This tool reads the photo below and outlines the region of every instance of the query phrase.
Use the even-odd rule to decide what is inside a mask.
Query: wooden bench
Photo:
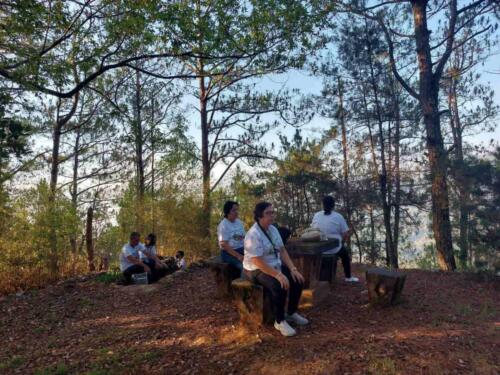
[[[216,256],[207,260],[207,263],[214,275],[217,286],[217,293],[220,298],[228,298],[232,297],[232,291],[231,282],[235,279],[239,278],[241,274],[240,270],[232,265],[222,261],[221,256]]]
[[[399,302],[406,278],[406,274],[399,272],[381,268],[371,268],[366,271],[366,279],[370,304],[373,306],[389,306]]]
[[[237,305],[240,317],[240,322],[245,325],[253,327],[257,327],[263,325],[271,325],[274,323],[275,319],[272,309],[271,295],[260,285],[258,285],[247,279],[239,278],[232,281],[232,291],[234,299]]]

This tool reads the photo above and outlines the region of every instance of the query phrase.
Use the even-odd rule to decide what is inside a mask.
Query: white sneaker
[[[286,320],[284,320],[279,323],[275,321],[274,326],[283,336],[287,336],[287,337],[296,335],[296,332],[294,328],[290,326]]]
[[[307,319],[296,312],[291,315],[286,314],[286,316],[285,316],[287,321],[295,323],[298,325],[305,325],[309,324],[309,321]]]
[[[345,278],[345,281],[348,282],[359,282],[359,279],[356,277],[352,276],[349,278]]]

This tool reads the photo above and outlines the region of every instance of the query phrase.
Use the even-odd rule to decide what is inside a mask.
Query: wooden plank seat
[[[263,325],[271,325],[274,323],[275,319],[272,309],[271,294],[260,285],[256,284],[249,280],[244,278],[239,278],[232,281],[232,290],[234,299],[238,308],[241,323],[248,326],[257,327]]]
[[[207,264],[212,271],[214,275],[217,286],[217,295],[221,298],[230,298],[232,294],[231,282],[235,279],[239,278],[241,273],[239,269],[230,264],[223,262],[220,256],[216,256],[207,260]]]

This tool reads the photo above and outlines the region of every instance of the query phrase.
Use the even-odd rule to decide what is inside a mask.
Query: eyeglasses
[[[264,211],[264,215],[268,215],[270,216],[275,215],[276,212],[274,211]]]

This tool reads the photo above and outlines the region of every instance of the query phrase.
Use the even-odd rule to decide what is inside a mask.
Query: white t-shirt
[[[226,240],[230,246],[234,249],[242,248],[244,245],[245,232],[243,224],[238,218],[233,223],[225,217],[219,224],[217,229],[219,245],[222,249],[221,242]]]
[[[157,255],[156,248],[154,245],[152,246],[145,246],[145,249],[140,252],[140,258],[141,260],[145,260],[148,259],[148,254],[149,256],[153,256]]]
[[[182,270],[186,270],[187,266],[185,258],[180,258],[182,259],[176,259],[176,264],[178,268]]]
[[[338,239],[339,245],[333,249],[323,252],[323,254],[333,254],[339,251],[341,247],[342,243],[342,238],[344,234],[349,230],[348,226],[345,220],[341,214],[333,210],[330,215],[326,215],[323,211],[319,211],[314,215],[311,226],[320,230],[330,239]]]
[[[268,228],[267,232],[272,241],[272,243],[263,232],[256,222],[246,234],[244,242],[244,256],[243,265],[244,269],[251,271],[257,270],[258,268],[253,262],[253,257],[263,257],[263,260],[270,266],[276,269],[281,269],[281,261],[279,249],[284,246],[279,232],[275,226],[271,225]],[[276,250],[276,255],[273,249],[273,245]]]
[[[119,257],[120,265],[120,269],[122,272],[134,264],[130,262],[127,258],[130,255],[139,259],[140,259],[140,256],[141,252],[145,251],[145,247],[142,243],[138,243],[134,248],[130,243],[128,243],[124,245],[120,254],[120,259]]]

